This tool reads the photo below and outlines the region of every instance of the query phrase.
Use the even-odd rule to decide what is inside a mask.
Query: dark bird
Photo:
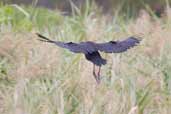
[[[125,40],[121,41],[112,41],[104,43],[95,43],[90,41],[82,42],[78,43],[68,42],[67,43],[59,41],[55,41],[51,40],[44,36],[38,33],[35,33],[41,38],[38,40],[45,42],[53,43],[54,44],[60,47],[68,49],[73,52],[76,53],[82,53],[84,54],[86,59],[91,62],[93,63],[93,74],[95,78],[97,83],[100,83],[100,70],[101,66],[106,64],[106,60],[102,58],[99,52],[100,51],[107,53],[120,53],[126,51],[130,48],[136,46],[141,41],[134,37],[129,37]],[[95,69],[95,65],[99,67],[98,70],[97,74],[96,75]]]

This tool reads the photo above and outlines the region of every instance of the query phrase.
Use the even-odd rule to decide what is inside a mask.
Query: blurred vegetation
[[[147,4],[144,10],[140,11],[139,15],[135,16],[131,14],[131,10],[129,10],[128,15],[116,13],[114,15],[106,15],[100,11],[97,5],[87,1],[83,9],[71,4],[73,12],[71,16],[65,16],[58,10],[52,10],[30,6],[14,5],[7,5],[1,4],[0,9],[0,113],[5,114],[50,114],[105,114],[171,114],[171,107],[171,48],[170,44],[171,40],[171,10],[167,6],[163,17],[157,17]],[[38,41],[35,32],[39,32],[54,40],[79,42],[80,41],[92,40],[97,42],[101,42],[113,40],[120,40],[133,35],[142,37],[142,41],[140,45],[122,54],[101,54],[108,60],[108,64],[102,67],[102,81],[100,85],[97,85],[92,75],[92,64],[85,60],[84,56],[72,54],[72,53],[63,49],[44,43]]]
[[[171,0],[154,0],[156,1],[150,0],[104,0],[106,1],[102,0],[49,0],[51,1],[47,0],[1,0],[4,2],[2,3],[15,4],[22,4],[36,6],[41,6],[54,9],[55,8],[61,9],[63,11],[71,13],[72,11],[71,1],[75,5],[80,8],[85,6],[86,2],[89,1],[89,2],[97,4],[103,11],[105,13],[115,13],[116,11],[119,13],[121,13],[130,16],[137,15],[140,9],[144,9],[147,5],[151,7],[150,8],[154,10],[158,7],[164,8],[167,4],[171,3]]]
[[[2,24],[11,24],[15,31],[16,30],[21,30],[25,29],[30,30],[34,27],[36,28],[37,27],[41,28],[44,27],[49,27],[53,25],[57,25],[61,23],[62,23],[62,16],[56,10],[56,13],[52,12],[52,11],[41,8],[37,8],[36,11],[34,8],[30,7],[23,7],[16,5],[12,5],[2,6],[1,4],[0,11],[0,17],[1,15],[0,22]]]

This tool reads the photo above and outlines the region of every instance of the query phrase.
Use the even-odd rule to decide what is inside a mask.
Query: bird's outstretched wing
[[[38,33],[35,34],[39,35],[37,36],[41,38],[39,39],[40,41],[52,43],[60,47],[68,49],[73,52],[76,53],[87,53],[85,49],[83,48],[85,47],[83,47],[79,44],[71,42],[66,43],[58,41],[55,41],[51,40],[44,36]]]
[[[139,40],[134,37],[130,37],[125,40],[121,41],[112,41],[105,43],[100,43],[96,44],[98,50],[101,51],[108,53],[119,53],[123,52],[132,47],[136,46],[140,41],[141,40]]]

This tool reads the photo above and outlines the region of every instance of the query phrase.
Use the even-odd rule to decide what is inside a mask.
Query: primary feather
[[[123,52],[132,47],[136,46],[136,45],[141,41],[133,37],[130,37],[125,40],[121,41],[112,41],[105,43],[101,43],[97,44],[97,48],[100,52],[101,51],[108,53],[119,53]]]
[[[52,43],[60,47],[68,49],[73,52],[78,53],[87,53],[86,49],[84,49],[84,47],[79,44],[71,42],[63,43],[65,42],[55,41],[51,40],[44,36],[38,33],[35,33],[42,39],[39,39],[40,41]]]

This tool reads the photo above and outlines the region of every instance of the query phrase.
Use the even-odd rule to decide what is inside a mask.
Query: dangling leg
[[[96,79],[97,75],[96,77],[95,68],[95,64],[93,64],[93,75],[95,79]],[[97,81],[98,80],[96,80],[96,81]]]
[[[96,79],[95,68],[95,64],[93,64],[93,74]]]
[[[95,68],[95,64],[93,64],[93,75],[97,83],[99,83],[98,78],[97,74],[96,76]]]
[[[101,80],[100,74],[101,68],[101,67],[100,65],[98,70],[97,77],[99,84]]]

